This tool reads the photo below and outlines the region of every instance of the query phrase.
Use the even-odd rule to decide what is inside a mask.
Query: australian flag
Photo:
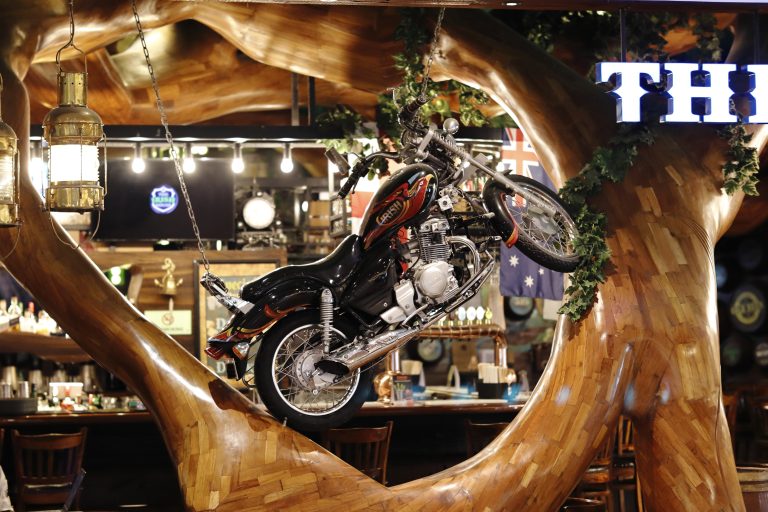
[[[563,296],[563,274],[550,270],[540,265],[521,253],[516,247],[508,248],[502,242],[500,257],[500,284],[501,294],[505,296],[513,296],[536,297],[555,300],[561,300]],[[538,181],[554,191],[555,189],[521,130],[514,128],[505,128],[503,135],[503,141],[501,157],[506,173],[523,175]]]

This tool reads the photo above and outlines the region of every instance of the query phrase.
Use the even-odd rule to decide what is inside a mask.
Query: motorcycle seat
[[[247,301],[251,297],[261,295],[266,290],[283,281],[295,278],[309,278],[320,281],[334,287],[341,285],[351,276],[357,265],[362,260],[363,250],[361,239],[358,235],[349,235],[329,255],[315,262],[302,265],[291,265],[279,268],[260,278],[244,285],[240,296]]]

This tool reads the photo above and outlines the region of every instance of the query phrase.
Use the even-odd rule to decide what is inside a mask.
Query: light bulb
[[[290,173],[294,170],[294,165],[292,159],[288,158],[283,158],[281,161],[280,166],[280,170],[284,173]]]
[[[191,157],[186,157],[183,159],[182,166],[182,171],[188,174],[194,173],[196,169],[196,165],[195,160]]]
[[[146,164],[143,158],[137,157],[132,160],[131,168],[133,172],[139,174],[144,172],[146,168]]]
[[[291,173],[294,168],[294,164],[292,159],[291,148],[289,143],[284,145],[283,157],[280,164],[280,170],[284,173]]]
[[[301,204],[301,208],[302,212],[308,212],[309,206],[309,205],[308,201],[304,200]]]
[[[245,166],[244,162],[242,158],[236,158],[238,157],[232,159],[231,165],[231,169],[233,173],[239,174],[243,172],[245,168]]]

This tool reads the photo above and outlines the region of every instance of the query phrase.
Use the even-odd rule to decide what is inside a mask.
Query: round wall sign
[[[175,189],[167,185],[163,185],[155,188],[151,191],[149,201],[151,210],[158,214],[170,214],[178,207],[179,197]]]

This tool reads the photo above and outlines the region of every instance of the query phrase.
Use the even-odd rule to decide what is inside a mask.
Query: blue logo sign
[[[178,195],[175,189],[166,185],[162,185],[162,186],[155,188],[151,191],[149,200],[152,211],[158,214],[169,214],[173,212],[178,205],[179,200]]]

